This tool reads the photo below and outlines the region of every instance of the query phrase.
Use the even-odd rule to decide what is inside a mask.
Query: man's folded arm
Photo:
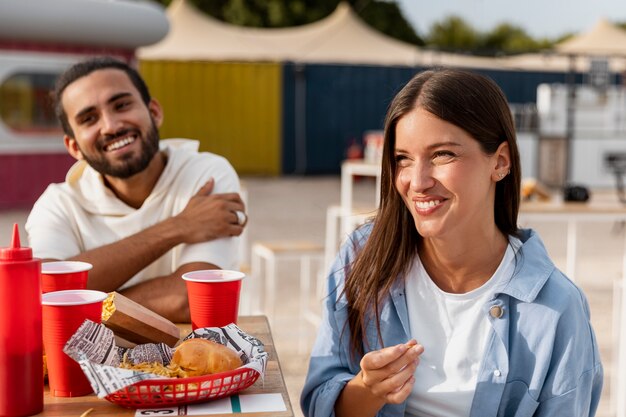
[[[147,266],[162,256],[171,249],[182,242],[181,229],[176,226],[176,222],[171,218],[147,228],[142,231],[113,243],[83,252],[66,260],[89,262],[93,267],[89,274],[88,288],[108,292],[116,290]]]

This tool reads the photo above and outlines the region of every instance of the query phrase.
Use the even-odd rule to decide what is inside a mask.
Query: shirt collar
[[[517,253],[515,261],[516,265],[515,270],[511,279],[505,286],[501,288],[500,293],[506,294],[519,300],[528,303],[533,302],[555,269],[555,265],[551,261],[543,244],[537,233],[529,229],[522,229],[518,235],[523,244]]]

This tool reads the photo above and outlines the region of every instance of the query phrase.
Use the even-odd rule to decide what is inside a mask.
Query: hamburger
[[[238,368],[243,364],[237,353],[231,349],[225,346],[215,342],[200,338],[192,338],[181,343],[175,350],[171,363],[181,368],[190,377],[217,373],[229,371]]]

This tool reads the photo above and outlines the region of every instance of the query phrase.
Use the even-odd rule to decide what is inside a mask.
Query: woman
[[[602,387],[603,371],[589,317],[588,304],[582,292],[553,265],[535,231],[517,229],[521,172],[513,120],[504,94],[492,80],[474,73],[449,69],[419,73],[394,98],[386,117],[380,207],[376,219],[360,228],[342,248],[330,274],[324,316],[312,354],[301,403],[305,416],[472,416],[558,416],[594,416]]]

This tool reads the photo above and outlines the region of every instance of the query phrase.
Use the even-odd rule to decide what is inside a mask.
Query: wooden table
[[[264,343],[265,348],[269,355],[264,381],[259,378],[255,384],[241,393],[250,394],[281,393],[287,410],[283,412],[232,414],[212,414],[211,417],[222,417],[238,415],[249,417],[293,417],[293,412],[274,345],[269,324],[265,316],[243,316],[238,319],[238,326],[248,333],[255,336]],[[65,417],[72,416],[78,417],[88,409],[93,408],[92,412],[87,416],[91,417],[108,416],[134,416],[136,410],[123,408],[98,397],[92,394],[88,396],[67,398],[63,397],[54,397],[50,395],[46,385],[44,396],[44,411],[38,416],[61,416]],[[181,336],[188,334],[191,330],[191,324],[180,324]]]

